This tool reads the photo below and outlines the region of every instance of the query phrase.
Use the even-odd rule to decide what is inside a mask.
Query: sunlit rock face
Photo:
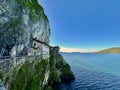
[[[9,54],[13,51],[17,54],[21,54],[22,52],[27,53],[27,49],[30,48],[30,43],[32,38],[35,38],[39,40],[48,44],[49,44],[49,40],[50,32],[49,22],[46,15],[45,16],[43,8],[39,4],[37,0],[0,0],[0,55],[4,56],[7,55],[11,55]],[[15,50],[12,49],[16,48],[15,49]]]

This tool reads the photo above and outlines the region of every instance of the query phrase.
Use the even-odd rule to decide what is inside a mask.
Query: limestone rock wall
[[[32,38],[35,38],[39,40],[48,44],[49,44],[50,29],[49,22],[47,17],[44,13],[44,11],[42,7],[38,2],[37,0],[0,0],[0,55],[2,56],[9,55],[12,48],[17,47],[17,49],[15,50],[20,50],[20,52],[16,51],[17,54],[18,54],[22,53],[22,49],[25,52],[27,52],[27,49],[24,48],[30,48],[30,42]]]

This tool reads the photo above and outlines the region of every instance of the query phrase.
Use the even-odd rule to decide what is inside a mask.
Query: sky
[[[74,51],[89,52],[104,49],[114,47],[120,47],[120,0],[40,0],[40,2],[44,8],[45,12],[45,13],[48,17],[50,24],[51,29],[51,33],[50,44],[53,45],[58,45],[63,49],[60,51]]]

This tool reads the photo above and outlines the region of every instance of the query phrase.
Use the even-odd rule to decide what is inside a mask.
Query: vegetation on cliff
[[[44,11],[43,7],[39,4],[38,0],[23,0],[25,1],[21,0],[17,0],[17,1],[20,5],[21,6],[25,8],[27,7],[30,11],[29,16],[33,22],[34,21],[36,20],[36,21],[41,18],[42,18],[48,22],[48,18],[47,17],[44,13]],[[39,17],[36,16],[39,15]]]
[[[61,79],[64,81],[68,81],[76,79],[75,78],[73,72],[72,72],[70,67],[69,64],[65,64],[62,69],[61,72],[62,70]]]
[[[59,84],[63,81],[69,81],[75,79],[75,78],[70,68],[70,67],[65,61],[61,55],[59,55],[59,61],[58,61],[54,58],[56,57],[55,55],[51,55],[50,58],[50,60],[43,60],[45,59],[36,58],[31,62],[30,63],[27,59],[26,61],[23,65],[15,68],[12,78],[11,82],[10,87],[11,90],[52,90],[53,85],[55,84]],[[1,76],[2,78],[2,75]]]
[[[21,55],[26,52],[27,53],[28,48],[24,51],[25,48],[30,46],[31,45],[30,40],[31,42],[31,37],[41,38],[41,41],[47,43],[48,45],[49,41],[50,31],[49,22],[47,17],[45,14],[43,9],[41,5],[39,5],[38,0],[10,0],[12,1],[6,0],[2,0],[4,1],[0,3],[0,6],[5,9],[3,13],[3,10],[1,13],[0,24],[1,22],[0,29],[1,29],[0,34],[0,50],[5,51],[1,55],[5,56],[10,55],[11,50],[15,47],[16,55]],[[3,81],[6,87],[11,90],[49,90],[53,89],[50,87],[55,83],[61,83],[62,80],[73,80],[74,78],[74,76],[71,70],[69,65],[65,62],[64,58],[59,54],[55,54],[54,50],[53,53],[52,52],[49,60],[45,60],[38,57],[35,58],[32,62],[28,59],[26,59],[26,62],[19,65],[12,71],[9,74],[3,75],[5,73],[1,72],[0,73],[0,78],[4,80]],[[7,6],[7,8],[5,7],[3,6]]]
[[[110,54],[120,54],[120,47],[115,47],[117,48],[111,48],[103,50],[102,50],[96,53],[100,53],[103,54],[101,53],[105,54],[109,53]]]
[[[48,60],[35,60],[31,63],[27,61],[26,60],[25,64],[23,64],[20,68],[16,68],[16,71],[15,69],[13,76],[14,74],[13,79],[11,83],[11,90],[44,90],[45,86],[46,85],[48,84],[43,82],[45,82],[45,77],[46,79],[45,75],[49,70],[49,64]]]
[[[70,81],[75,79],[75,77],[72,71],[71,70],[70,66],[68,66],[70,65],[66,63],[63,57],[59,54],[58,53],[58,57],[53,54],[52,54],[50,58],[50,62],[51,68],[50,67],[51,71],[49,81],[50,85],[57,83],[61,83],[63,81]]]
[[[4,75],[4,72],[2,71],[0,71],[0,79],[4,80],[3,79]]]

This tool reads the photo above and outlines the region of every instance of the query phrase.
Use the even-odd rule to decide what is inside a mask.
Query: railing
[[[5,60],[1,60],[0,63],[0,70],[7,71],[9,71],[10,64],[10,60],[8,59],[3,59]]]
[[[0,60],[4,59],[8,59],[12,57],[10,56],[2,56],[0,59]]]
[[[0,71],[3,71],[8,72],[12,70],[17,66],[23,64],[24,64],[24,62],[28,59],[31,63],[33,61],[35,57],[42,58],[40,59],[44,58],[42,59],[48,59],[48,54],[42,54],[42,55],[28,56],[20,56],[13,58],[9,57],[5,57],[0,60]]]

